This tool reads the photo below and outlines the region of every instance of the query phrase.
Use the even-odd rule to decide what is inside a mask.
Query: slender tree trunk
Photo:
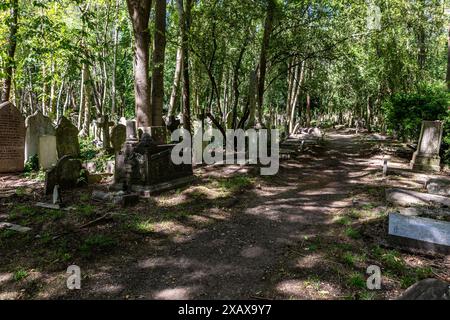
[[[447,74],[446,76],[447,88],[450,93],[450,26],[449,24],[448,31],[448,43],[447,60]]]
[[[152,85],[152,100],[151,104],[152,108],[152,126],[163,126],[163,121],[162,116],[163,112],[164,96],[164,65],[166,41],[166,0],[156,0],[155,7],[155,26],[154,45],[153,62]]]
[[[85,82],[87,77],[86,72],[87,74],[87,67],[86,63],[83,63],[81,75],[80,92],[80,103],[79,108],[78,123],[78,127],[77,125],[79,132],[82,128],[82,125],[84,117],[84,107],[85,103],[84,101],[86,97],[85,96]]]
[[[90,85],[90,80],[91,78],[88,65],[86,65],[85,70],[85,82],[84,91],[85,89],[84,96],[85,94],[84,103],[84,119],[82,127],[82,131],[83,135],[89,137],[90,135],[90,125],[91,119],[90,115],[91,103],[91,98],[93,95],[93,88],[91,84]]]
[[[10,18],[9,25],[9,32],[8,43],[6,65],[5,72],[5,76],[1,98],[1,102],[10,100],[10,94],[12,85],[12,81],[14,65],[14,59],[17,42],[17,38],[16,38],[18,26],[18,0],[11,0]]]
[[[114,36],[113,45],[113,62],[111,80],[111,113],[113,117],[115,116],[117,112],[116,107],[116,77],[117,59],[118,37],[119,33],[118,18],[119,10],[121,1],[120,0],[116,0],[115,13],[116,11],[115,18]]]
[[[190,31],[191,15],[192,0],[186,0],[185,10],[183,4],[183,0],[177,0],[177,6],[180,18],[180,25],[182,38],[183,58],[183,123],[183,127],[190,132],[191,130],[191,121],[190,98],[190,89],[189,66],[189,48],[188,35]]]
[[[308,127],[309,129],[311,122],[311,102],[310,95],[311,94],[307,93],[306,102],[306,127]]]
[[[262,110],[264,99],[265,83],[267,64],[267,52],[269,45],[270,40],[270,36],[272,32],[274,19],[275,7],[275,0],[269,0],[268,3],[267,13],[265,22],[263,39],[261,49],[260,57],[259,68],[258,92],[258,101],[257,105],[258,111],[258,120],[261,125],[263,123],[262,118]]]
[[[135,95],[135,102],[137,121],[137,127],[149,127],[152,123],[152,115],[150,103],[151,91],[151,85],[149,79],[149,57],[150,43],[149,20],[152,1],[150,0],[127,0],[127,6],[133,27],[133,31],[135,40],[134,45],[135,54],[134,69]]]
[[[178,99],[178,92],[180,83],[182,68],[183,56],[183,52],[181,44],[177,51],[176,66],[176,67],[174,75],[174,80],[169,105],[168,116],[170,117],[175,115],[175,105]]]
[[[293,134],[294,133],[295,117],[296,108],[300,94],[301,88],[303,82],[305,70],[305,61],[304,61],[300,64],[302,65],[297,66],[297,70],[294,77],[293,92],[293,98],[292,96],[290,111],[291,109],[290,120],[289,133]]]

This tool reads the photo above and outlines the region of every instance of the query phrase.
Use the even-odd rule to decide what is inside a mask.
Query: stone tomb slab
[[[19,110],[10,102],[5,102],[0,105],[0,173],[6,173],[21,172],[24,170],[25,150],[25,123],[24,118]]]

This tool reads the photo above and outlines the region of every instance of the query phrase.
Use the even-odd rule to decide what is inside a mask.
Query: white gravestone
[[[443,128],[443,123],[440,121],[423,121],[422,127],[417,150],[414,154],[411,163],[411,168],[414,170],[423,170],[440,171],[440,158],[439,153],[442,140]]]

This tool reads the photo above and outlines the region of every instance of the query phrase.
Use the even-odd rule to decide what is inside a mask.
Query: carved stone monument
[[[172,148],[176,145],[157,144],[148,133],[143,133],[142,137],[139,141],[136,136],[136,124],[132,121],[127,121],[127,139],[120,152],[116,152],[115,174],[114,178],[116,187],[129,192],[139,192],[144,196],[148,196],[153,193],[172,188],[186,183],[192,180],[193,176],[192,165],[188,164],[183,164],[177,165],[172,162],[171,157]]]
[[[0,105],[0,173],[4,173],[19,172],[23,171],[24,167],[25,131],[25,122],[23,117],[19,110],[10,102],[5,102]]]
[[[77,158],[80,154],[80,149],[78,137],[78,131],[77,127],[72,124],[71,121],[62,116],[58,123],[56,130],[56,136],[58,156],[60,158],[67,155]]]
[[[443,128],[443,123],[440,121],[423,121],[422,127],[417,150],[414,154],[411,163],[411,167],[413,170],[440,171],[440,163],[441,159],[439,155],[442,140]]]

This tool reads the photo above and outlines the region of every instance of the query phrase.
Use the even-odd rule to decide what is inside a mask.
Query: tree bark
[[[133,28],[134,38],[135,38],[134,47],[135,52],[134,71],[135,93],[135,101],[137,124],[138,127],[146,127],[151,126],[152,122],[151,116],[152,117],[150,101],[151,93],[151,85],[149,79],[149,59],[150,41],[149,22],[152,0],[127,0],[127,5]]]
[[[181,44],[177,51],[176,65],[176,69],[175,70],[172,91],[169,104],[168,116],[170,117],[175,115],[175,106],[178,99],[178,92],[180,83],[182,68],[183,56],[183,52]]]
[[[262,125],[262,110],[264,99],[265,83],[267,64],[267,51],[269,46],[270,38],[273,28],[274,17],[275,9],[275,0],[269,0],[268,3],[267,13],[265,22],[263,39],[261,49],[259,65],[259,69],[258,92],[258,101],[257,105],[258,109],[258,120]]]
[[[8,47],[7,52],[7,56],[3,89],[1,97],[2,102],[10,100],[10,95],[12,84],[12,80],[14,65],[14,59],[17,42],[17,33],[18,25],[17,27],[18,17],[18,0],[11,0],[10,18],[9,27]]]
[[[447,74],[446,76],[447,88],[450,93],[450,26],[449,24],[448,31],[448,43],[447,60]]]
[[[152,110],[152,126],[163,126],[163,121],[162,116],[163,112],[164,96],[164,65],[166,41],[166,0],[156,0],[155,7],[155,24],[154,45],[153,62],[152,85],[152,100],[151,104]]]
[[[183,4],[183,0],[177,0],[177,6],[180,17],[180,25],[182,38],[183,60],[183,127],[190,132],[191,130],[191,121],[190,98],[190,89],[189,66],[189,48],[188,35],[190,31],[191,18],[191,14],[192,0],[186,0],[185,10]]]

